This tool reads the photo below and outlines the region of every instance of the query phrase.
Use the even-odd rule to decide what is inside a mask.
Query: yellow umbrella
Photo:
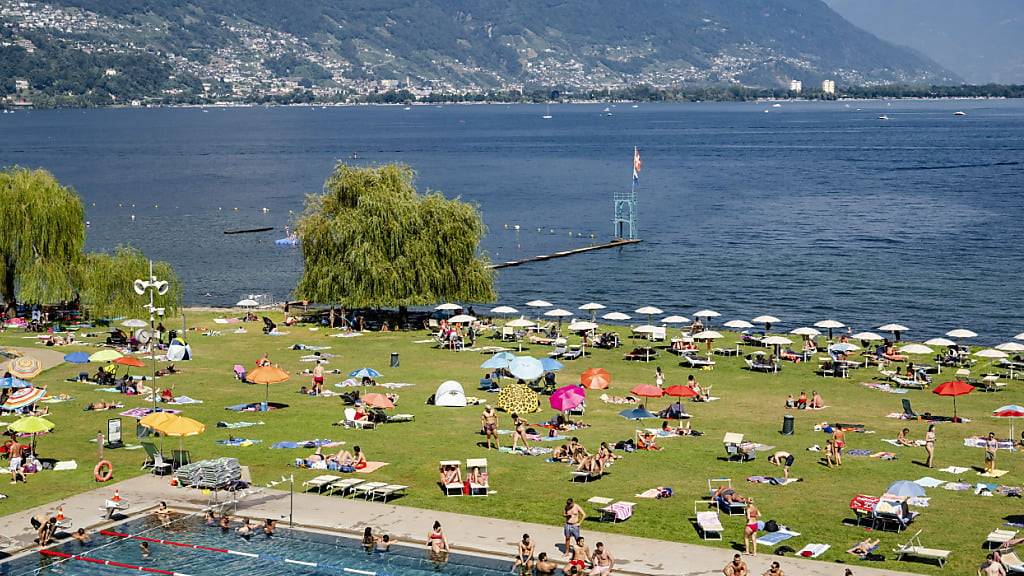
[[[186,417],[178,415],[170,415],[170,417],[156,423],[152,428],[156,431],[166,436],[179,437],[179,450],[182,450],[182,438],[188,436],[195,436],[205,431],[205,425],[199,421]]]
[[[38,416],[27,416],[19,419],[8,426],[8,430],[16,433],[22,436],[32,436],[32,453],[35,454],[34,442],[36,436],[47,433],[53,429],[55,425],[50,421]]]
[[[290,377],[287,372],[276,366],[263,366],[255,369],[248,373],[246,377],[247,381],[254,384],[262,384],[266,386],[266,401],[269,401],[269,385],[287,381]]]
[[[105,349],[94,353],[89,356],[89,361],[96,363],[113,361],[123,356],[120,352],[112,349]]]
[[[41,363],[38,359],[28,356],[23,356],[9,361],[5,364],[4,369],[16,377],[24,379],[30,379],[40,374],[43,368]]]
[[[138,424],[151,429],[156,429],[156,427],[174,416],[173,414],[166,412],[151,412],[139,420]]]

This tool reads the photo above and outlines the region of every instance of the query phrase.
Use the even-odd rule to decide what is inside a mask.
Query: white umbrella
[[[872,332],[858,332],[858,333],[851,335],[850,338],[853,339],[868,341],[881,341],[885,339],[881,336]]]
[[[954,329],[947,332],[946,335],[952,338],[973,338],[979,335],[971,330],[959,328],[961,329]]]
[[[498,314],[514,314],[518,313],[518,310],[512,307],[508,306],[499,306],[490,310],[491,313]]]
[[[975,356],[986,358],[994,359],[1007,358],[1009,355],[1005,352],[1000,350],[994,349],[985,349],[974,353]]]
[[[825,320],[819,321],[814,324],[814,327],[819,328],[823,328],[828,330],[828,338],[831,342],[833,335],[833,329],[843,328],[847,327],[842,323],[838,321],[830,319]]]
[[[454,323],[468,323],[476,321],[477,318],[473,316],[464,314],[461,314],[453,316],[449,319],[449,322]]]
[[[129,319],[122,322],[122,326],[132,328],[140,328],[148,326],[148,323],[140,319]]]
[[[925,345],[934,346],[954,346],[957,344],[951,340],[944,338],[932,338],[924,342]]]
[[[634,332],[644,334],[649,334],[654,333],[657,329],[657,327],[647,324],[649,325],[641,325],[636,327],[631,330]]]
[[[1014,342],[1007,342],[995,346],[995,349],[1000,350],[1006,352],[1020,352],[1024,351],[1024,345]]]
[[[762,340],[762,343],[775,346],[788,345],[792,344],[792,341],[790,339],[780,336],[770,336]]]
[[[593,322],[582,320],[578,320],[573,322],[568,325],[568,329],[575,332],[584,331],[595,330],[599,328],[599,325]]]
[[[631,319],[629,315],[619,312],[610,312],[612,313],[607,313],[602,316],[603,319],[615,321],[623,321]]]
[[[450,311],[461,310],[462,306],[452,303],[444,303],[433,308],[438,311]]]
[[[932,354],[934,350],[922,344],[909,344],[900,348],[899,352],[903,354],[919,355],[926,354]]]
[[[1014,337],[1014,339],[1019,340],[1024,340],[1024,332],[1022,332]]]
[[[661,319],[661,323],[668,324],[679,324],[686,323],[690,321],[689,319],[683,316],[676,315],[672,315]]]
[[[579,307],[580,310],[589,311],[591,314],[591,320],[596,322],[596,316],[597,310],[605,309],[607,306],[594,302],[589,302]]]
[[[571,312],[563,309],[554,309],[544,313],[545,316],[554,317],[569,317],[575,315]]]
[[[771,324],[780,322],[779,318],[769,315],[762,315],[752,319],[752,322],[756,324],[764,324],[765,332],[769,330]]]
[[[244,299],[237,302],[236,306],[245,308],[250,307],[254,307],[258,306],[258,302],[252,299]]]
[[[814,328],[806,327],[800,327],[789,332],[792,334],[806,336],[817,336],[822,333]]]
[[[878,329],[881,330],[891,332],[893,335],[894,339],[899,340],[899,334],[906,331],[909,331],[909,328],[900,324],[896,323],[891,323],[879,327]]]
[[[504,325],[516,328],[523,328],[535,326],[534,322],[524,318],[520,318],[514,319]]]
[[[660,309],[653,306],[646,306],[640,308],[634,311],[638,314],[650,315],[659,314],[663,313],[663,310]]]
[[[724,323],[724,326],[731,328],[738,329],[747,329],[752,328],[755,326],[749,322],[745,320],[735,319],[737,320],[731,320]]]
[[[724,336],[716,331],[708,330],[704,330],[706,331],[699,332],[691,336],[696,340],[711,340],[721,338]]]
[[[721,314],[713,310],[701,310],[693,314],[693,316],[705,318],[717,317]]]
[[[541,308],[552,307],[553,305],[549,302],[542,300],[533,300],[526,303],[526,305],[532,307]]]

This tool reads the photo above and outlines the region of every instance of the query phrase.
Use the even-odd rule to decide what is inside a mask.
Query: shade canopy
[[[633,332],[643,334],[651,334],[657,331],[657,327],[649,324],[644,324],[646,325],[641,325],[636,327],[632,329]]]
[[[922,344],[907,344],[909,345],[902,346],[899,350],[900,353],[905,354],[917,355],[922,354],[932,354],[934,350]]]
[[[547,372],[552,372],[561,370],[564,366],[562,363],[553,358],[545,357],[540,360],[543,369]]]
[[[736,319],[725,322],[723,325],[730,328],[737,329],[747,329],[752,328],[755,326],[748,321],[739,319]]]
[[[1022,332],[1013,337],[1015,338],[1013,339],[1020,340],[1024,340],[1024,332]]]
[[[517,357],[510,365],[508,369],[511,374],[516,378],[528,381],[536,380],[544,374],[544,370],[543,366],[539,360],[535,358],[527,356]]]
[[[195,436],[205,431],[205,425],[198,421],[184,416],[176,415],[171,415],[170,417],[156,423],[151,429],[170,437],[182,437]]]
[[[697,392],[688,386],[674,385],[665,389],[664,393],[668,396],[685,398],[697,396]]]
[[[814,328],[808,327],[799,327],[789,332],[794,335],[811,336],[817,336],[822,333]]]
[[[705,330],[692,335],[693,338],[697,340],[711,340],[721,338],[724,336],[716,331],[709,330]]]
[[[948,331],[945,335],[954,338],[973,338],[978,336],[978,334],[968,329],[959,328]]]
[[[171,413],[161,411],[159,412],[152,412],[141,418],[138,422],[139,425],[152,429],[172,418],[174,415]]]
[[[758,324],[768,324],[777,323],[781,321],[779,318],[769,315],[762,315],[752,319],[752,322]]]
[[[630,393],[637,396],[652,398],[660,398],[663,394],[663,390],[657,386],[649,384],[639,384],[630,389]]]
[[[148,326],[148,324],[146,321],[139,319],[129,319],[122,322],[121,325],[125,327],[132,328],[142,328]]]
[[[589,311],[604,309],[606,308],[606,306],[598,303],[592,302],[584,304],[579,307],[580,310]]]
[[[873,332],[866,332],[859,332],[851,335],[851,339],[854,339],[866,341],[881,341],[885,338]]]
[[[620,312],[612,312],[602,315],[603,319],[615,321],[623,321],[631,319],[631,316]]]
[[[270,385],[287,381],[290,377],[288,373],[280,368],[275,366],[258,367],[247,373],[246,380],[254,384]]]
[[[570,385],[555,390],[550,397],[550,404],[552,408],[558,411],[566,411],[574,409],[578,407],[585,402],[585,389],[580,386],[574,385]]]
[[[8,430],[20,435],[33,435],[42,434],[50,431],[56,426],[51,422],[42,417],[34,416],[27,416],[19,419],[8,425]]]
[[[501,352],[494,355],[483,363],[482,363],[480,367],[486,369],[507,369],[515,359],[514,355],[508,352]]]
[[[619,412],[619,415],[627,419],[633,420],[650,419],[658,417],[649,411],[644,406],[640,406],[633,409],[629,409]]]
[[[820,328],[831,329],[842,328],[846,327],[845,324],[835,320],[827,319],[814,323],[814,327]]]
[[[763,339],[762,343],[769,345],[789,345],[793,343],[790,339],[780,336],[770,336]]]
[[[893,482],[886,490],[886,494],[899,497],[906,497],[910,498],[917,497],[925,497],[925,488],[915,482],[904,480]]]
[[[513,314],[518,313],[518,310],[512,307],[502,305],[504,306],[499,306],[494,308],[490,310],[491,313],[498,314]]]
[[[851,343],[845,342],[842,342],[829,345],[828,350],[835,352],[846,353],[852,352],[861,349],[856,345]]]
[[[524,384],[512,384],[507,386],[503,386],[495,401],[496,407],[509,413],[514,413],[518,415],[535,412],[539,410],[539,395]]]
[[[974,387],[968,383],[963,381],[950,381],[938,385],[933,389],[933,393],[942,396],[957,396],[969,394],[974,391]]]
[[[0,378],[0,389],[21,389],[31,387],[31,383],[29,381],[16,378],[12,376]]]
[[[242,299],[236,303],[236,306],[245,308],[248,307],[254,307],[258,306],[258,302],[252,299]]]
[[[527,306],[541,308],[554,306],[549,302],[537,299],[539,300],[532,300],[526,303]]]
[[[141,360],[135,357],[126,356],[122,356],[122,357],[115,359],[113,363],[120,365],[132,367],[144,367],[145,363]]]
[[[612,376],[609,372],[602,368],[590,368],[582,373],[580,378],[581,384],[584,388],[593,389],[607,389],[612,381]]]
[[[560,308],[556,308],[545,312],[544,315],[550,317],[569,317],[574,315],[574,313]]]
[[[461,310],[462,306],[452,303],[444,303],[435,307],[434,309],[440,311],[450,311]]]
[[[933,338],[925,341],[924,344],[931,346],[953,346],[957,344],[953,341],[946,338],[938,337],[940,338]]]
[[[599,328],[599,325],[593,322],[587,321],[574,321],[567,326],[570,331],[582,331],[595,330]]]
[[[371,379],[380,377],[383,375],[375,369],[368,367],[364,367],[353,371],[349,373],[349,377],[362,379],[363,378],[371,378]]]
[[[713,310],[705,309],[694,313],[693,316],[697,317],[708,318],[715,317],[719,317],[721,314]]]
[[[890,332],[900,332],[909,331],[909,328],[903,325],[896,323],[884,324],[877,329]]]
[[[647,315],[651,315],[660,314],[664,311],[654,306],[645,306],[635,310],[635,313],[640,314]]]
[[[517,328],[530,327],[535,326],[535,322],[522,318],[517,318],[519,319],[514,319],[506,323],[505,325],[510,327]]]
[[[89,362],[89,356],[87,353],[79,351],[80,352],[73,352],[65,355],[63,359],[64,361],[69,363],[80,364]]]
[[[668,324],[679,324],[686,323],[690,321],[689,319],[683,316],[677,315],[671,315],[661,319],[661,323]]]
[[[26,379],[33,378],[41,373],[43,368],[41,362],[36,358],[29,356],[22,356],[8,361],[3,368],[17,378]]]
[[[477,317],[465,314],[457,314],[448,319],[450,323],[470,323],[476,321]]]
[[[385,395],[380,393],[368,393],[360,397],[360,401],[366,406],[374,408],[389,409],[394,408],[395,406],[392,400]]]
[[[89,356],[89,361],[99,363],[112,361],[123,356],[120,352],[112,349],[105,349],[94,353]]]
[[[1024,406],[1016,405],[1005,405],[993,411],[993,416],[1003,418],[1019,418],[1024,417]]]
[[[19,389],[10,395],[1,407],[6,410],[14,410],[30,406],[41,400],[46,395],[46,388],[41,388],[28,387]]]
[[[1016,342],[1006,342],[995,346],[995,349],[1007,352],[1019,352],[1024,351],[1024,345]]]
[[[995,349],[984,349],[974,353],[974,356],[993,359],[1007,358],[1010,355],[1001,350]]]

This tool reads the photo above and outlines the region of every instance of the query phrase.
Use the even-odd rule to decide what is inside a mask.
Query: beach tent
[[[178,338],[174,338],[167,350],[167,360],[173,362],[191,360],[192,354],[190,346],[182,340]]]
[[[464,390],[461,384],[453,380],[449,380],[442,383],[437,389],[434,396],[436,406],[447,407],[467,407],[467,402]]]
[[[496,407],[508,413],[523,414],[535,412],[539,410],[539,395],[524,384],[513,384],[502,388],[498,395],[496,402]]]

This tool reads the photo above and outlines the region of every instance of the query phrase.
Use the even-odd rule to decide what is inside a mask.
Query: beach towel
[[[40,402],[49,404],[60,403],[70,401],[75,398],[66,394],[60,394],[58,395],[45,398]]]
[[[150,408],[138,407],[119,413],[121,416],[139,419],[154,411]],[[181,410],[166,409],[162,409],[161,412],[172,414],[180,414]]]
[[[193,404],[202,404],[203,401],[195,399],[185,395],[174,397],[172,401],[165,403],[168,404],[182,405]]]
[[[359,387],[361,384],[354,379],[350,378],[339,383],[335,383],[333,386],[338,388]]]
[[[779,486],[783,486],[802,481],[800,478],[790,478],[788,479],[780,477],[756,476],[751,476],[747,478],[748,482]]]
[[[544,455],[553,453],[553,449],[544,447],[532,447],[528,450],[520,447],[513,451],[511,447],[504,446],[499,449],[500,452],[504,453],[528,456]]]
[[[977,473],[979,476],[993,478],[997,478],[1003,476],[1009,472],[1005,470],[993,470],[989,472],[981,472]]]
[[[953,466],[949,466],[938,471],[943,472],[954,474],[961,474],[970,470],[966,467]]]
[[[623,521],[631,517],[633,513],[633,505],[621,502],[617,502],[610,505],[607,510],[613,514],[616,521]]]
[[[364,335],[359,332],[343,332],[341,333],[331,334],[330,337],[341,338],[351,338],[356,337]]]
[[[120,393],[120,390],[118,388],[110,387],[105,387],[101,388],[97,388],[93,390],[100,392],[113,393]]]
[[[897,447],[907,447],[904,445],[899,443],[897,439],[882,439],[882,441]],[[921,447],[925,446],[925,441],[921,440],[916,440],[912,442],[914,446]]]
[[[246,447],[262,443],[262,440],[256,439],[233,438],[231,439],[223,439],[215,441],[217,444],[235,447]]]
[[[816,558],[831,548],[829,544],[807,544],[795,554],[798,556],[809,558]]]
[[[872,456],[872,450],[860,449],[852,449],[846,451],[846,455],[851,456]]]
[[[248,422],[244,421],[231,423],[223,421],[219,421],[215,426],[219,428],[234,429],[250,427],[260,425],[264,425],[264,422],[261,421],[257,422]]]
[[[964,446],[968,447],[985,448],[986,438],[976,437],[969,437],[964,439]],[[998,449],[1013,451],[1015,450],[1013,441],[1007,440],[997,440]]]
[[[960,482],[948,482],[942,487],[947,490],[958,491],[966,491],[971,489],[973,485],[969,484]]]
[[[928,488],[939,487],[947,482],[940,480],[927,476],[914,481],[918,485]]]
[[[401,388],[415,386],[411,383],[395,383],[389,382],[387,383],[379,384],[379,386],[384,388],[391,389],[397,389]]]
[[[646,499],[658,499],[671,497],[673,493],[671,488],[667,487],[655,487],[638,494],[634,497]]]
[[[56,462],[53,468],[54,471],[68,471],[77,470],[78,466],[75,460],[69,461],[60,461]]]
[[[897,455],[895,453],[882,451],[883,452],[877,452],[870,455],[871,458],[876,458],[884,460],[893,460],[897,459]]]
[[[998,486],[994,483],[978,483],[974,485],[974,494],[982,496],[994,496],[993,492]]]
[[[282,441],[274,443],[270,448],[273,449],[291,449],[300,448],[311,449],[319,447],[333,447],[343,445],[345,442],[337,442],[332,440],[322,439],[313,439],[315,440],[299,441]]]
[[[898,394],[906,394],[908,390],[900,388],[895,388],[887,384],[871,383],[862,383],[862,385],[868,388],[889,393]]]
[[[389,464],[385,462],[373,461],[367,461],[366,466],[361,469],[356,469],[356,472],[360,473],[367,474],[371,473]]]
[[[918,507],[928,507],[930,499],[929,497],[912,497],[908,498],[907,502],[909,506]]]
[[[766,533],[757,539],[758,544],[770,546],[775,546],[781,542],[800,535],[799,533],[791,531],[782,527],[779,531]]]

